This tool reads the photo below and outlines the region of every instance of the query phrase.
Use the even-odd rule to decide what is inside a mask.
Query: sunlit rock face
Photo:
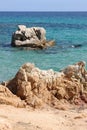
[[[27,28],[27,27],[23,25],[19,25],[18,28],[18,30],[17,31],[13,33],[12,38],[11,45],[14,47],[27,47],[29,49],[43,49],[54,45],[55,42],[52,40],[48,41],[47,39],[46,41],[46,30],[42,27],[35,27]]]
[[[53,107],[59,108],[60,104],[64,105],[65,102],[72,104],[76,104],[77,105],[83,103],[87,103],[87,73],[85,67],[85,62],[81,61],[73,65],[70,65],[64,69],[60,72],[56,72],[51,69],[49,70],[41,70],[38,68],[33,64],[29,63],[24,64],[19,70],[13,79],[7,82],[6,85],[9,88],[12,93],[16,95],[28,105],[35,108],[41,107],[46,105],[46,104]]]

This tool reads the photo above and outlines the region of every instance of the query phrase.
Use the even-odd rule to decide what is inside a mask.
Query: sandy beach
[[[0,105],[0,124],[3,119],[3,123],[6,122],[8,122],[11,127],[12,130],[87,130],[87,109],[81,109],[81,110],[78,108],[70,110],[67,110],[65,111],[49,108],[41,110],[34,110],[27,108],[16,108],[11,106],[5,105]]]
[[[3,82],[0,86],[0,130],[86,130],[87,128],[87,98],[86,81],[87,81],[86,77],[85,62],[79,62],[75,64],[70,66],[66,68],[61,72],[48,71],[41,70],[30,63],[23,65],[19,70],[13,79],[7,82]],[[79,75],[81,77],[78,77],[78,73]],[[82,82],[83,80],[84,78],[84,82]]]
[[[43,1],[39,0],[34,1],[34,0],[29,1],[29,0],[24,1],[18,0],[13,1],[11,0],[4,0],[0,2],[0,130],[87,130],[87,64],[87,5],[87,1],[75,0],[71,1],[67,0],[52,0],[54,1],[46,0]]]

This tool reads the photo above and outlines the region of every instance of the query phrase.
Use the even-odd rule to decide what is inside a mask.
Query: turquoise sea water
[[[36,66],[42,69],[53,69],[56,71],[58,71],[63,68],[70,64],[83,60],[87,62],[87,12],[0,12],[0,81],[7,80],[13,77],[16,73],[21,65],[27,62],[30,62],[35,63]],[[23,24],[27,26],[27,27],[38,26],[46,28],[47,33],[46,35],[48,40],[53,39],[56,41],[56,45],[54,47],[43,50],[35,50],[33,51],[25,50],[18,48],[13,48],[10,46],[12,33],[17,29],[17,25],[20,25],[18,24]],[[78,46],[79,44],[80,46],[76,48],[72,46]]]

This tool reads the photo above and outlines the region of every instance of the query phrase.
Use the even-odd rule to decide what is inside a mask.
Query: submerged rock
[[[27,27],[23,25],[20,25],[19,24],[18,29],[17,31],[13,33],[12,38],[11,45],[14,47],[28,47],[29,49],[33,48],[34,49],[43,49],[54,45],[55,43],[53,40],[49,41],[46,40],[46,35],[45,37],[46,33],[46,30],[44,28],[40,27],[35,27],[27,28]]]
[[[65,102],[70,103],[79,104],[83,102],[86,103],[87,101],[87,72],[85,69],[85,62],[81,61],[73,65],[71,65],[67,67],[61,72],[56,72],[51,69],[49,70],[41,70],[33,65],[35,64],[28,63],[24,64],[19,70],[13,79],[6,83],[6,87],[10,89],[11,92],[19,97],[28,105],[35,108],[41,107],[46,105],[46,104],[60,109],[60,103],[62,106]]]
[[[75,44],[70,46],[73,48],[78,48],[82,47],[82,44]]]

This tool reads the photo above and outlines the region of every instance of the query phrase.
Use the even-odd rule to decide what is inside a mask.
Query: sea
[[[41,69],[52,69],[55,71],[59,71],[67,66],[71,64],[73,64],[79,61],[83,61],[87,62],[87,12],[0,12],[0,82],[8,80],[13,78],[19,69],[22,65],[28,62],[34,63],[35,65]],[[15,48],[11,47],[11,40],[13,32],[17,31],[18,25],[25,25],[28,27],[44,27],[46,30],[46,36],[48,40],[55,40],[56,44],[52,47],[46,49],[40,50],[25,50],[22,48]]]

